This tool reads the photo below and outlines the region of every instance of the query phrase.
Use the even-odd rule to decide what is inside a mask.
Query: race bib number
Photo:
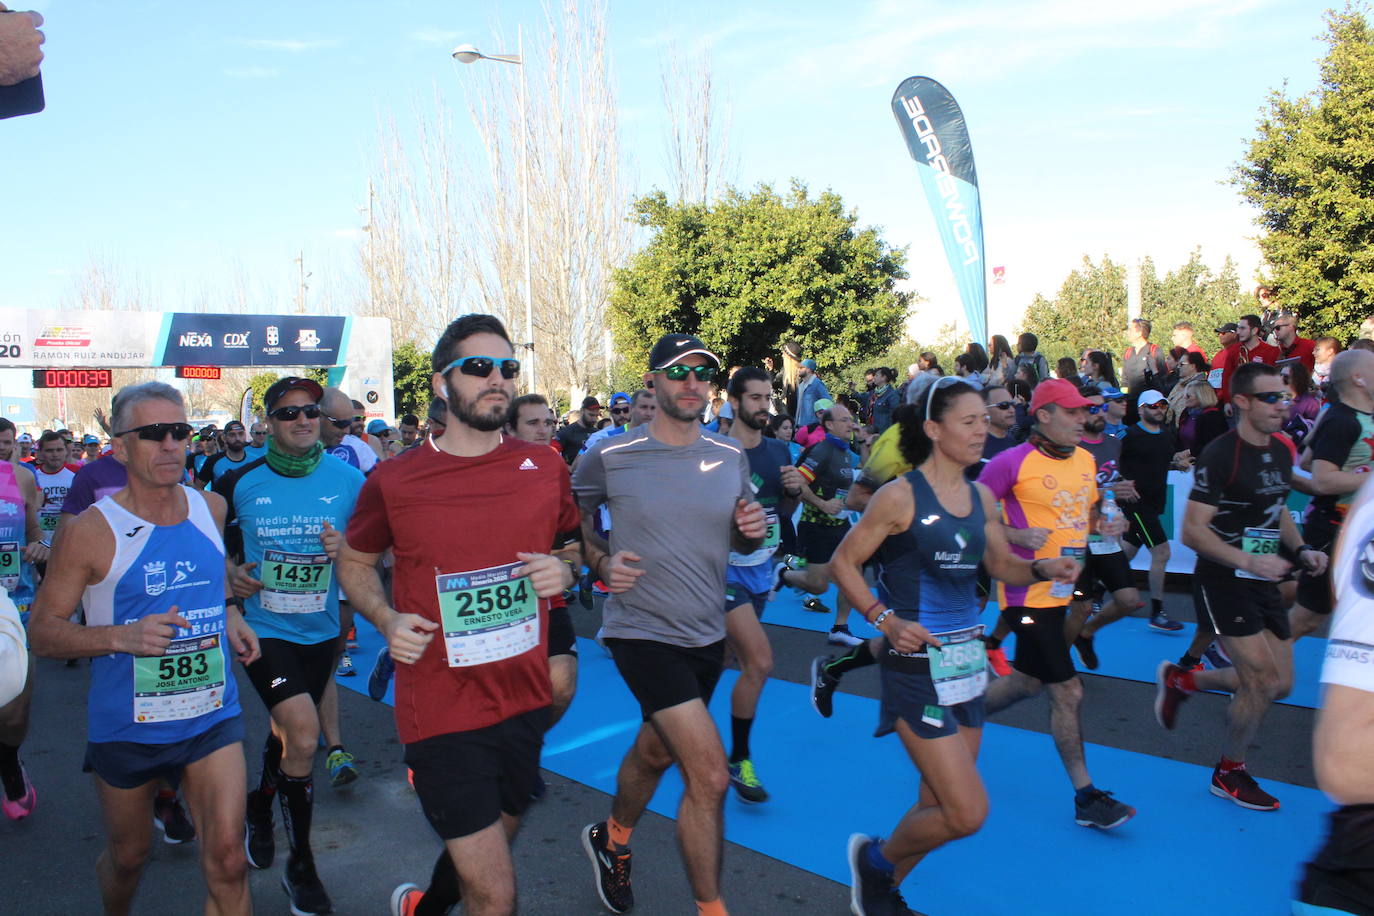
[[[1215,368],[1210,370],[1207,376],[1207,381],[1210,387],[1219,390],[1222,388],[1223,382],[1224,368]]]
[[[489,663],[519,655],[537,646],[539,641],[538,598],[527,577],[515,578],[510,574],[524,564],[518,562],[486,569],[435,576],[447,662],[450,667],[465,667]]]
[[[1076,582],[1066,582],[1054,581],[1050,583],[1049,596],[1056,598],[1069,598],[1073,596]],[[1060,557],[1070,557],[1082,563],[1086,553],[1084,547],[1063,547],[1060,553]]]
[[[266,550],[260,569],[260,575],[263,586],[259,594],[262,607],[267,611],[286,614],[323,612],[326,608],[326,600],[332,579],[332,564],[327,554],[294,554],[276,550]]]
[[[8,591],[12,591],[17,588],[20,582],[21,566],[20,545],[16,542],[0,542],[0,587]]]
[[[780,545],[781,540],[780,519],[775,509],[765,509],[767,525],[761,549],[775,551]]]
[[[57,530],[60,512],[48,514],[40,514],[39,521],[41,531],[49,533]]]
[[[1246,554],[1278,556],[1280,547],[1280,533],[1278,529],[1248,527],[1243,530],[1240,547]],[[1251,573],[1238,567],[1235,571],[1236,577],[1265,581],[1263,577]]]
[[[984,626],[979,625],[962,630],[933,634],[944,642],[939,649],[932,647],[927,650],[932,678],[940,706],[950,706],[969,701],[983,695],[987,682],[985,645],[980,639]]]
[[[221,708],[224,702],[225,666],[220,633],[215,635],[174,640],[161,657],[137,657],[133,658],[134,719],[135,723],[148,723],[196,718]]]
[[[1088,537],[1087,548],[1088,552],[1093,555],[1105,555],[1119,552],[1122,549],[1119,542],[1112,542],[1104,540],[1102,536],[1098,534],[1090,534]]]

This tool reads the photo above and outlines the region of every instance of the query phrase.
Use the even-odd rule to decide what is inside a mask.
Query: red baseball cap
[[[1067,408],[1087,407],[1091,402],[1078,393],[1078,389],[1066,379],[1051,379],[1042,382],[1035,388],[1029,409],[1032,415],[1038,410],[1051,404]]]

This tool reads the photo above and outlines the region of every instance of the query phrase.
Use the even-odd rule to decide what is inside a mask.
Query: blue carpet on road
[[[1096,783],[1141,811],[1132,821],[1108,834],[1074,824],[1071,790],[1048,735],[990,724],[985,733],[980,768],[991,798],[991,813],[981,833],[933,853],[903,886],[910,905],[936,916],[991,914],[1175,914],[1181,908],[1262,916],[1286,914],[1298,865],[1317,847],[1330,804],[1317,790],[1261,780],[1284,804],[1280,812],[1250,812],[1208,794],[1209,769],[1092,744],[1087,757]],[[727,803],[726,832],[731,841],[841,883],[849,883],[844,847],[850,832],[887,834],[916,797],[919,778],[895,736],[874,740],[877,701],[838,693],[832,720],[821,720],[811,708],[806,686],[771,679],[763,695],[753,739],[754,759],[772,799],[764,805],[746,806],[732,795]],[[552,772],[605,792],[613,793],[616,769],[640,723],[638,709],[608,657],[590,640],[580,639],[579,693],[566,717],[547,737],[543,763]],[[380,637],[363,621],[358,622],[357,676],[339,682],[362,693]],[[650,809],[674,818],[682,787],[675,770],[667,773]],[[729,694],[736,674],[726,671],[711,707],[723,734],[729,734]],[[679,862],[652,864],[678,874]]]
[[[1145,618],[1128,617],[1111,624],[1100,631],[1095,640],[1101,667],[1092,673],[1082,666],[1075,651],[1073,657],[1081,672],[1152,683],[1160,660],[1176,661],[1187,648],[1196,626],[1187,622],[1178,634],[1164,634],[1150,629]],[[833,626],[833,610],[836,593],[833,587],[819,599],[831,612],[822,614],[802,609],[805,596],[792,589],[781,590],[762,616],[765,623],[823,633]],[[1294,645],[1295,683],[1292,694],[1281,703],[1318,709],[1320,672],[1326,640],[1308,636]],[[850,613],[849,626],[854,635],[868,637],[877,634],[858,613]],[[997,622],[997,605],[989,602],[982,618],[990,633]],[[1009,660],[1014,657],[1015,637],[1011,635],[1003,645]],[[818,643],[817,653],[826,648]]]

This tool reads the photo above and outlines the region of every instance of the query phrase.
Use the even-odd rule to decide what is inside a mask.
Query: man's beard
[[[738,419],[746,426],[754,430],[761,431],[767,427],[770,415],[767,410],[761,410],[753,414],[740,413]]]
[[[505,394],[504,388],[488,389],[482,392],[471,402],[464,402],[446,381],[445,385],[448,396],[449,411],[461,422],[477,431],[488,432],[499,430],[505,425],[508,411],[506,407],[495,407],[488,413],[480,413],[475,406],[476,402],[488,394],[496,392]]]
[[[675,402],[668,402],[661,396],[658,401],[660,411],[677,420],[684,422],[700,421],[704,407],[691,409],[678,406]]]
[[[1106,422],[1105,418],[1101,414],[1084,422],[1084,433],[1088,435],[1095,435],[1104,431]]]

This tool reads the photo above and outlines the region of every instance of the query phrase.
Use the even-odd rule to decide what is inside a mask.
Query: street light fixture
[[[527,352],[527,379],[530,392],[537,391],[536,358],[532,317],[532,294],[529,213],[529,172],[527,143],[528,127],[526,102],[527,96],[525,73],[523,66],[523,33],[517,31],[518,53],[487,54],[470,44],[463,44],[454,48],[451,54],[452,58],[464,64],[472,64],[479,60],[488,60],[520,66],[520,87],[519,100],[520,114],[522,222],[524,273],[524,294],[526,341],[523,345]]]

